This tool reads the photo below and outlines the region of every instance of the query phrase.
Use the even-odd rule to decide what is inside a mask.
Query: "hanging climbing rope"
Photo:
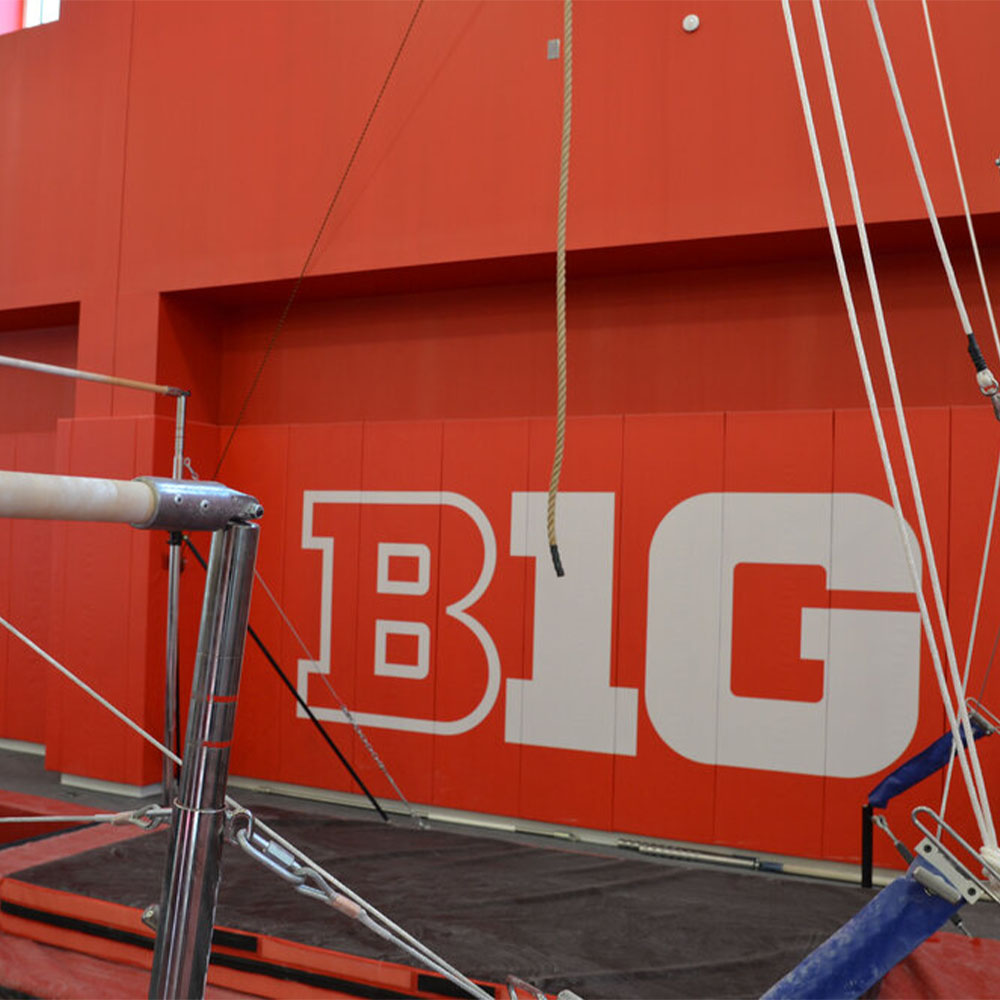
[[[572,0],[564,0],[563,63],[563,105],[557,223],[556,286],[557,364],[557,394],[556,437],[547,504],[547,536],[554,568],[560,578],[564,572],[558,545],[556,526],[556,503],[564,455],[566,424],[567,394],[566,254],[566,235],[572,115]]]

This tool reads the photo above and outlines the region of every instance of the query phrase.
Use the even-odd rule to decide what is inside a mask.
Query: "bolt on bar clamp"
[[[147,485],[153,491],[153,508],[147,519],[133,523],[133,527],[144,529],[163,529],[171,531],[220,530],[233,523],[243,523],[260,518],[263,514],[263,507],[255,497],[234,490],[218,482],[198,480],[190,481],[144,476],[133,481]]]

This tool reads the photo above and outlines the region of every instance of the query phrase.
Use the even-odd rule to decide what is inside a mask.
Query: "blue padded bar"
[[[860,996],[943,925],[963,904],[963,900],[952,904],[940,897],[928,894],[912,877],[915,866],[921,865],[938,874],[936,868],[917,858],[906,873],[881,891],[856,915],[764,994],[764,1000],[851,1000]]]
[[[945,733],[922,751],[905,762],[884,778],[869,795],[868,804],[876,808],[884,809],[890,800],[946,765],[951,755],[953,742],[951,731]],[[974,738],[978,740],[990,732],[979,724],[973,716],[970,720]],[[964,746],[965,736],[963,731],[962,738]]]

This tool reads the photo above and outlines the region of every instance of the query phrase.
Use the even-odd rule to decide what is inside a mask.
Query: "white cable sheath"
[[[927,4],[927,0],[922,0],[922,5],[925,23],[943,115],[949,140],[953,163],[960,192],[965,217],[985,305],[998,358],[1000,358],[1000,338],[982,263],[980,252],[966,192],[963,175],[959,160],[946,98]]]
[[[782,0],[782,8],[806,126],[840,282],[877,442],[904,552],[910,572],[925,634],[947,709],[953,717],[929,613],[922,589],[914,555],[910,547],[907,528],[864,347],[838,233],[813,119],[811,104],[805,82],[797,40],[788,0]],[[828,79],[835,108],[839,102],[835,99],[836,84],[828,69]],[[846,136],[842,136],[842,148],[847,165],[850,161],[849,149],[846,145]],[[821,12],[816,15],[822,42],[823,37]],[[982,813],[974,796],[970,793],[975,811]],[[856,188],[851,195],[858,211]],[[863,234],[863,219],[858,230]]]
[[[956,306],[964,333],[968,335],[972,333],[971,325],[943,237],[907,116],[874,0],[867,0],[869,10],[886,73],[916,177]]]
[[[0,517],[79,521],[129,523],[145,523],[153,516],[156,500],[152,487],[142,482],[6,471],[0,471]]]
[[[997,465],[979,578],[962,679],[962,696],[964,701],[967,692],[973,654],[985,585],[985,581],[995,522],[998,497],[1000,493],[1000,452],[998,452]],[[946,771],[940,807],[938,814],[941,819],[945,819],[955,758],[955,748],[954,743]],[[941,837],[941,828],[939,824],[938,836]]]
[[[942,697],[966,780],[970,799],[978,802],[977,820],[985,847],[996,850],[998,845],[987,793],[969,716],[964,700],[964,693],[922,499],[885,322],[859,200],[853,166],[848,166],[848,176],[869,285],[875,306],[875,315],[912,489],[955,700],[954,708],[943,687]],[[972,330],[931,199],[897,83],[874,0],[867,0],[870,14],[899,118],[941,258],[965,333],[971,336]],[[813,1],[828,80],[836,87],[819,0]],[[843,150],[847,142],[839,96],[834,101],[834,111]],[[963,748],[954,719],[955,714],[967,741]],[[972,772],[972,783],[964,763],[966,753]],[[848,165],[849,149],[845,154],[845,166]]]
[[[1000,342],[995,315],[986,279],[959,158],[943,83],[927,1],[921,0],[924,19],[940,102],[949,142],[951,155],[983,298],[997,355],[1000,357]],[[996,514],[998,491],[1000,487],[1000,452],[998,452],[997,467],[971,627],[968,643],[967,655],[963,673],[963,697],[967,692],[967,686],[971,671],[971,662],[976,641],[982,601]],[[954,750],[946,774],[939,815],[945,818],[954,761]]]

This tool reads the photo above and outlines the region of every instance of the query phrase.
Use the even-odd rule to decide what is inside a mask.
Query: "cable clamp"
[[[987,368],[982,368],[976,372],[976,380],[981,393],[989,399],[992,405],[996,419],[1000,422],[1000,384],[991,371]]]
[[[877,813],[872,815],[872,823],[884,832],[894,843],[897,839],[894,835],[884,815]]]
[[[976,699],[969,697],[966,701],[967,710],[970,716],[970,719],[978,725],[989,735],[1000,731],[1000,720]]]
[[[924,834],[924,838],[917,847],[916,854],[927,861],[953,885],[959,888],[961,894],[967,903],[975,903],[983,894],[1000,904],[1000,872],[990,863],[995,861],[974,848],[934,810],[926,806],[918,806],[911,813],[912,822]],[[944,844],[942,836],[945,832],[982,871],[983,877],[978,876],[960,859],[955,851]],[[921,822],[922,817],[927,817],[940,831],[935,833]]]
[[[985,396],[995,396],[1000,390],[1000,385],[995,377],[988,367],[976,372],[976,380],[980,390]]]
[[[162,824],[168,823],[172,810],[166,807],[154,805],[149,805],[137,810],[117,814],[111,821],[111,825],[122,825],[131,824],[146,830],[150,830]]]
[[[255,860],[281,878],[297,887],[305,881],[305,872],[298,864],[293,854],[275,841],[256,833],[254,829],[253,815],[247,810],[235,810],[227,815],[226,834],[228,839]]]
[[[353,919],[359,918],[364,912],[361,906],[334,890],[325,879],[314,869],[299,863],[294,854],[274,840],[258,834],[254,829],[254,819],[251,811],[241,808],[228,812],[226,824],[226,837],[256,861],[293,886],[299,893],[327,904]]]

